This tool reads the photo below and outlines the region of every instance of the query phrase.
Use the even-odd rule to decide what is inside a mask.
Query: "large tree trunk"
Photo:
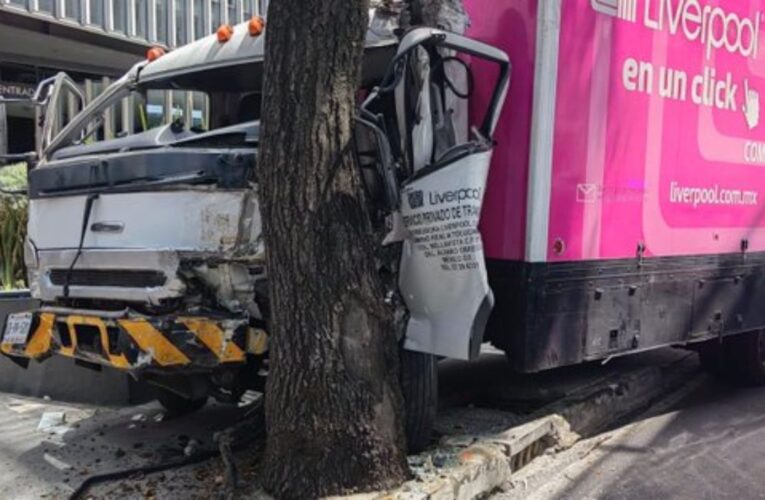
[[[263,478],[267,490],[280,498],[307,499],[317,496],[391,487],[407,477],[403,428],[403,402],[398,380],[397,339],[376,264],[375,251],[379,243],[369,222],[368,210],[351,149],[356,94],[368,14],[368,0],[281,0],[271,2],[268,19],[265,91],[259,167],[259,193],[265,225],[272,312],[271,360],[266,402],[268,436]]]

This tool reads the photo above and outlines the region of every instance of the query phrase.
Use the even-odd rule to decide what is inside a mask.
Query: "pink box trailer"
[[[480,222],[490,283],[496,302],[483,339],[506,351],[516,369],[531,372],[672,345],[694,345],[705,341],[765,328],[765,199],[765,125],[761,124],[760,93],[765,90],[765,47],[762,37],[764,1],[749,0],[465,0],[472,24],[466,35],[506,51],[513,66],[512,84],[494,136],[496,143]],[[493,89],[492,78],[477,78],[471,109],[484,109]]]

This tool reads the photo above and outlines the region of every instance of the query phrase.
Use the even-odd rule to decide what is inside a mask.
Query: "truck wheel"
[[[697,351],[702,368],[711,374],[717,377],[725,377],[724,361],[726,348],[726,344],[722,344],[717,340],[706,342],[698,347]]]
[[[157,388],[156,393],[157,399],[162,406],[169,412],[175,415],[182,415],[195,412],[204,407],[207,402],[207,396],[196,399],[187,399],[169,390]]]
[[[765,331],[761,330],[741,334],[725,339],[721,345],[717,340],[708,342],[702,345],[698,349],[701,365],[712,374],[737,385],[752,386],[760,386],[765,385]]]
[[[413,352],[402,349],[400,358],[401,362],[401,379],[402,389],[405,401],[405,425],[408,453],[417,453],[425,449],[430,442],[431,434],[435,421],[438,402],[438,376],[436,359],[434,355]]]
[[[729,341],[725,363],[729,368],[729,375],[737,383],[748,386],[760,386],[765,385],[765,331],[759,330],[734,336]]]

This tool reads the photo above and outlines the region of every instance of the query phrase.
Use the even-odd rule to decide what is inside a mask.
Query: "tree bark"
[[[378,273],[375,255],[379,242],[370,223],[367,203],[351,149],[356,97],[368,15],[368,0],[281,0],[271,2],[267,27],[264,101],[259,168],[259,194],[265,227],[271,307],[271,358],[266,400],[268,438],[262,476],[266,489],[277,497],[300,499],[392,487],[408,476],[403,429],[403,401],[398,380],[398,345],[391,312],[385,302],[385,290]]]
[[[418,25],[430,26],[460,34],[464,34],[469,24],[469,19],[462,0],[406,0],[412,13],[411,23]]]

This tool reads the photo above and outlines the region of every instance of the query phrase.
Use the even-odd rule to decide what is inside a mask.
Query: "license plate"
[[[9,315],[7,320],[3,339],[3,343],[18,344],[25,344],[32,326],[33,316],[31,313],[22,313]]]

